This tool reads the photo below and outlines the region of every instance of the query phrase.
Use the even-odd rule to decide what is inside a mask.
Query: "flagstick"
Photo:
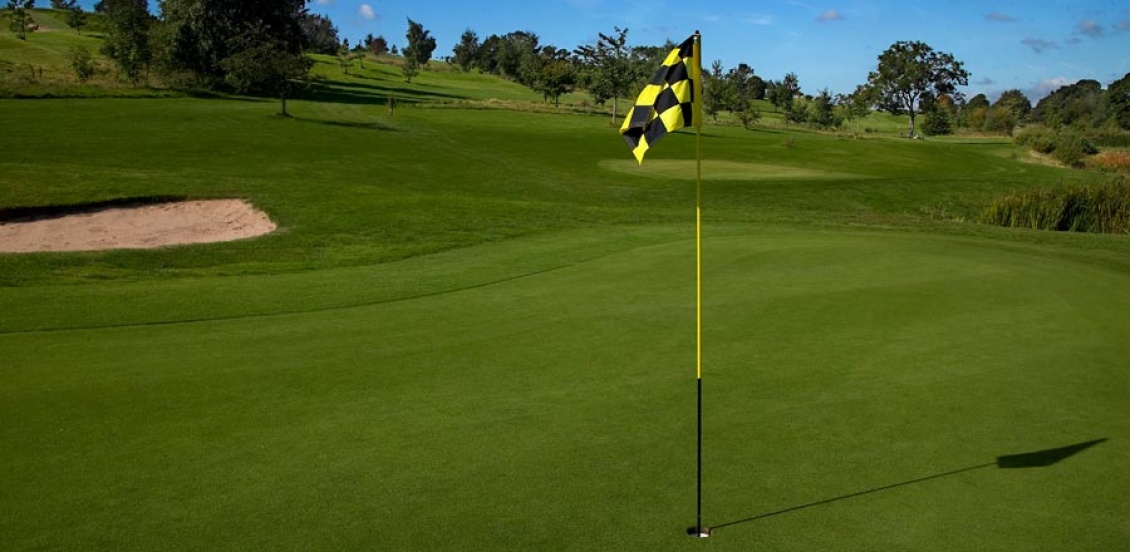
[[[694,87],[694,99],[693,122],[696,129],[696,369],[697,391],[697,494],[696,523],[692,536],[700,538],[710,537],[710,529],[702,524],[702,263],[701,200],[701,134],[702,122],[701,33],[695,32],[693,77]]]

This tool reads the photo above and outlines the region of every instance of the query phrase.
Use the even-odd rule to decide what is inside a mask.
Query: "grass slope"
[[[0,499],[0,548],[225,549],[672,549],[701,545],[681,534],[694,516],[693,187],[687,178],[694,136],[670,135],[636,168],[605,116],[493,109],[486,102],[537,101],[503,80],[438,71],[406,86],[392,68],[367,64],[351,76],[323,59],[324,80],[310,99],[292,102],[293,119],[275,118],[275,102],[240,99],[0,100],[0,118],[18,132],[0,133],[0,209],[159,196],[251,198],[281,224],[282,232],[256,240],[145,251],[0,256],[0,470],[7,475]],[[702,139],[712,177],[706,180],[706,522],[719,528],[709,545],[723,549],[1106,550],[1122,546],[1129,485],[1120,468],[1130,440],[1123,399],[1130,388],[1124,367],[1130,341],[1130,255],[1124,238],[1014,231],[963,222],[1000,191],[1104,178],[1019,162],[1014,147],[997,141],[853,139],[783,130],[710,126]],[[1051,449],[1098,439],[1108,440],[1049,467],[1007,470],[988,465],[998,456]],[[383,101],[391,93],[428,102],[406,102],[390,120]]]

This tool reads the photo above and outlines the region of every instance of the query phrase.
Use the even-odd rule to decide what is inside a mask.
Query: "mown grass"
[[[0,209],[80,204],[133,197],[245,197],[267,211],[282,230],[257,240],[141,251],[0,255],[0,440],[0,549],[514,549],[653,550],[701,547],[682,533],[694,515],[694,244],[693,135],[667,136],[637,168],[606,115],[457,108],[461,102],[537,102],[528,91],[489,77],[437,71],[408,86],[391,68],[367,65],[346,78],[332,59],[322,59],[320,89],[290,105],[294,119],[278,118],[276,102],[244,98],[0,100]],[[1124,519],[1130,493],[1122,465],[1130,440],[1126,413],[1130,248],[1123,237],[1009,230],[973,222],[987,202],[1007,191],[1100,183],[1109,176],[1022,163],[1016,146],[997,140],[862,139],[781,129],[708,126],[702,139],[709,176],[704,183],[705,516],[717,530],[707,545],[723,549],[1115,550],[1130,538]],[[1008,471],[991,465],[1001,455],[1041,451],[1099,439],[1107,441],[1050,467]],[[406,100],[391,118],[383,101],[391,93]]]

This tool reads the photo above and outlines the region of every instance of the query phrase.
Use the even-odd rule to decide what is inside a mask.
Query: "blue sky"
[[[972,75],[965,95],[984,93],[993,98],[1005,89],[1021,89],[1035,102],[1060,86],[1084,79],[1096,79],[1104,86],[1130,72],[1130,1],[1066,0],[935,0],[931,2],[858,0],[521,0],[316,0],[309,3],[312,11],[329,16],[343,37],[352,43],[372,32],[402,47],[408,18],[421,22],[438,41],[436,57],[448,56],[464,30],[471,27],[481,37],[519,30],[534,31],[544,43],[567,49],[595,42],[598,32],[611,33],[614,26],[627,27],[632,45],[660,44],[669,39],[678,43],[697,29],[703,33],[704,65],[719,59],[727,69],[741,62],[750,64],[762,78],[778,80],[789,71],[797,73],[803,92],[814,93],[825,87],[836,93],[851,92],[875,67],[878,55],[897,40],[918,40],[955,55]]]

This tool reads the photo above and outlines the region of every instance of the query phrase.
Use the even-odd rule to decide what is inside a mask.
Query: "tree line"
[[[400,52],[382,36],[369,35],[352,47],[338,38],[338,30],[328,17],[308,12],[308,0],[161,0],[159,17],[149,13],[147,0],[100,0],[94,9],[105,14],[103,52],[132,83],[148,82],[151,70],[171,85],[274,95],[284,100],[302,86],[313,62],[306,53],[336,54],[345,66],[365,54],[402,56],[401,67],[406,80],[410,82],[431,61],[437,41],[421,23],[408,19],[404,47]],[[1020,90],[1007,90],[992,103],[983,93],[966,100],[957,88],[968,84],[969,75],[961,61],[920,41],[897,42],[879,55],[876,69],[852,93],[835,95],[826,89],[805,95],[795,72],[776,80],[764,79],[746,62],[727,69],[717,60],[703,71],[703,108],[711,119],[727,111],[749,128],[763,116],[758,106],[767,104],[788,123],[827,129],[860,120],[874,109],[908,117],[907,136],[949,134],[958,129],[1009,134],[1018,126],[1030,124],[1130,130],[1130,74],[1104,90],[1099,82],[1087,79],[1054,91],[1034,106]],[[563,94],[583,89],[597,105],[610,104],[613,122],[620,114],[619,100],[632,97],[642,87],[675,44],[629,46],[627,28],[614,27],[612,34],[599,33],[595,43],[578,45],[571,50],[544,43],[534,31],[518,31],[482,38],[468,28],[445,59],[462,70],[494,74],[531,88],[556,105]],[[34,28],[29,12],[36,0],[7,0],[11,30],[23,39]],[[70,25],[81,33],[85,15],[75,0],[51,0],[51,8],[67,11]]]

